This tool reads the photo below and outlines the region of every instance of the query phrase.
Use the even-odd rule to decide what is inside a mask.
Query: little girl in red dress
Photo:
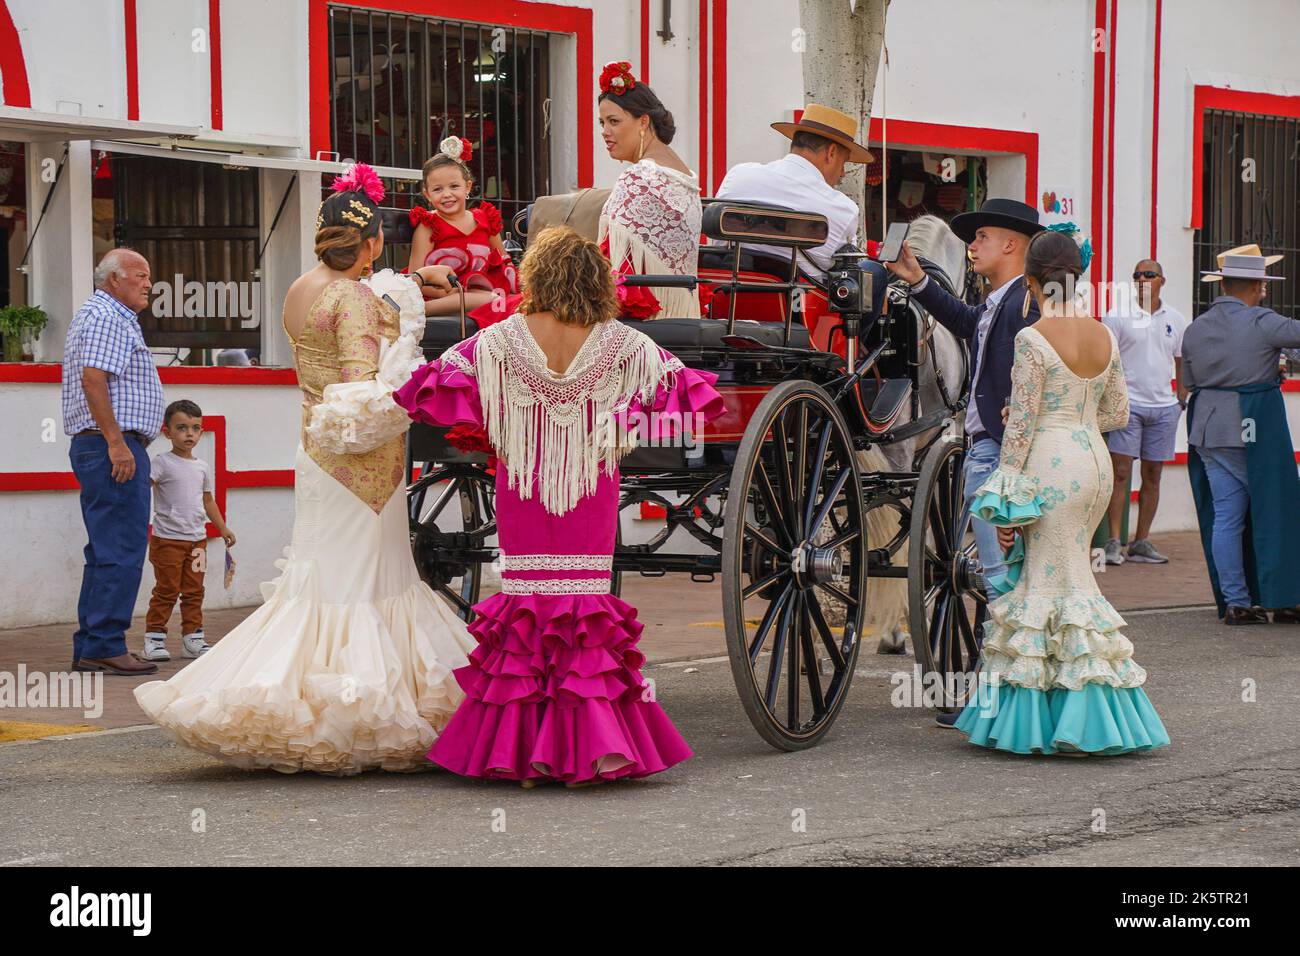
[[[497,301],[501,303],[501,318],[508,314],[504,307],[506,297],[518,291],[517,270],[505,250],[501,235],[503,224],[499,211],[490,203],[482,202],[473,210],[466,209],[466,201],[474,180],[465,162],[470,154],[469,142],[454,137],[443,141],[441,151],[423,165],[424,196],[432,208],[417,206],[410,211],[410,221],[416,228],[412,243],[409,272],[427,265],[444,265],[453,269],[465,291],[466,311]],[[460,293],[441,293],[427,285],[425,315],[456,315],[460,309]]]

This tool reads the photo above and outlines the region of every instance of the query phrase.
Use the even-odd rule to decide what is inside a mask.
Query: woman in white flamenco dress
[[[464,697],[452,674],[476,643],[458,617],[420,580],[410,552],[405,489],[405,442],[409,419],[391,396],[424,361],[417,342],[425,324],[418,280],[386,271],[358,282],[359,275],[383,248],[377,207],[383,191],[365,166],[338,180],[318,219],[317,251],[324,261],[297,281],[286,298],[285,317],[303,397],[303,427],[295,465],[295,521],[279,578],[262,586],[265,603],[210,650],[166,682],[153,681],[135,689],[136,699],[149,717],[180,742],[241,767],[351,775],[372,768],[402,771],[430,767],[425,755]],[[442,281],[438,267],[429,267],[420,278]]]

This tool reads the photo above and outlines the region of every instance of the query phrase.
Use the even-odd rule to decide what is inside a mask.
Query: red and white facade
[[[42,176],[68,152],[66,168],[32,245],[25,293],[51,315],[35,365],[0,365],[0,573],[6,585],[0,628],[73,618],[84,537],[60,419],[58,362],[69,318],[92,290],[91,155],[96,149],[198,148],[194,161],[220,162],[224,152],[259,171],[263,222],[269,224],[288,185],[298,179],[261,263],[262,363],[273,368],[169,368],[162,373],[167,399],[192,398],[204,409],[209,433],[199,451],[215,465],[219,498],[239,539],[237,584],[227,593],[214,573],[207,589],[209,607],[254,603],[292,524],[292,466],[300,402],[277,316],[285,288],[313,260],[311,238],[322,172],[331,169],[327,0],[0,0],[0,139],[27,142],[27,216],[35,222],[51,184]],[[1242,0],[1228,7],[1213,0],[971,0],[893,0],[887,17],[888,59],[877,81],[870,140],[937,153],[987,156],[990,193],[1038,201],[1050,189],[1076,202],[1075,220],[1093,238],[1099,279],[1123,280],[1138,259],[1156,254],[1170,277],[1165,299],[1190,314],[1194,229],[1200,218],[1201,110],[1207,106],[1300,117],[1300,3]],[[777,158],[786,142],[767,127],[803,105],[797,0],[686,0],[672,5],[672,40],[661,39],[661,0],[473,0],[352,0],[346,6],[547,31],[550,36],[552,165],[554,188],[610,184],[619,171],[595,135],[596,75],[605,59],[629,59],[675,114],[678,149],[711,191],[734,162]],[[1195,526],[1180,457],[1168,470],[1156,532]],[[1300,390],[1287,391],[1292,435],[1300,439]],[[147,567],[139,607],[153,583]]]

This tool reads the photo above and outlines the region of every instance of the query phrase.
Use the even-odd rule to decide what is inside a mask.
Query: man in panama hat
[[[730,169],[716,191],[716,198],[756,202],[826,215],[829,225],[827,242],[805,252],[814,267],[806,270],[816,278],[831,266],[833,252],[857,236],[860,213],[856,203],[848,196],[834,188],[843,178],[845,164],[872,162],[873,155],[856,141],[858,123],[853,117],[832,108],[808,103],[797,122],[772,123],[771,127],[791,140],[790,152],[781,159],[767,163],[742,163]],[[773,249],[776,254],[788,258],[788,251]]]
[[[1251,256],[1263,258],[1265,267],[1273,265],[1282,260],[1284,256],[1280,254],[1264,256],[1259,245],[1253,243],[1236,247],[1217,254],[1216,259],[1218,269],[1222,271],[1227,256]],[[1221,281],[1221,275],[1215,272],[1205,271],[1202,275],[1201,281],[1206,283],[1217,282]]]
[[[1182,343],[1184,384],[1193,393],[1188,409],[1189,473],[1206,559],[1221,618],[1229,625],[1262,624],[1270,621],[1266,609],[1273,609],[1273,623],[1300,623],[1300,575],[1295,573],[1292,552],[1300,534],[1300,484],[1277,371],[1282,351],[1300,346],[1300,321],[1289,319],[1262,305],[1269,284],[1284,278],[1266,273],[1267,266],[1282,257],[1265,257],[1255,245],[1220,253],[1217,270],[1203,272],[1203,279],[1222,282],[1221,295],[1188,327]]]

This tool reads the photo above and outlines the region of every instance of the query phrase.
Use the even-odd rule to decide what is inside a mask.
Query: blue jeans
[[[1220,590],[1227,605],[1241,607],[1252,606],[1243,563],[1243,534],[1250,501],[1245,448],[1199,447],[1196,450],[1204,464],[1213,499],[1214,521],[1212,533],[1212,554],[1219,580]]]
[[[150,462],[145,448],[134,436],[124,438],[136,461],[135,475],[127,482],[117,482],[112,475],[106,439],[99,435],[79,435],[72,438],[70,460],[80,487],[80,504],[88,537],[82,583],[78,604],[78,629],[74,635],[74,662],[83,658],[112,658],[126,653],[125,634],[130,625],[147,552],[151,494]]]
[[[964,496],[963,506],[967,513],[979,488],[996,468],[1000,457],[1000,443],[987,438],[976,441],[971,447],[964,462],[963,490]],[[978,553],[986,578],[1005,573],[1004,553],[998,541],[996,526],[972,516],[972,526]],[[995,589],[987,588],[991,600],[999,595]]]

